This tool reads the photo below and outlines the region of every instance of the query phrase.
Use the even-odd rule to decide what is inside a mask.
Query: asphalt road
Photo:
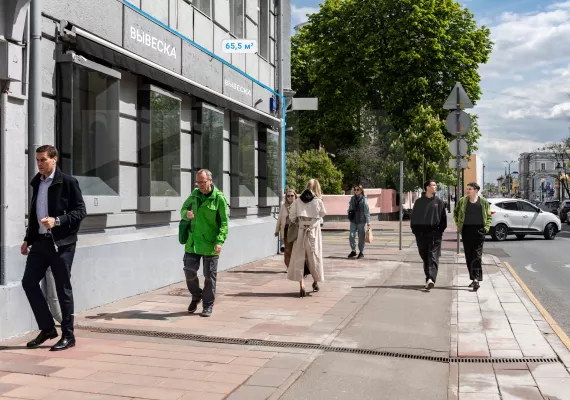
[[[506,242],[493,242],[489,240],[485,244],[485,252],[498,256],[501,260],[506,261],[511,265],[530,290],[565,332],[570,336],[570,227],[563,222],[561,231],[554,240],[550,241],[540,236],[528,236],[522,240],[517,240],[514,236],[510,236]]]

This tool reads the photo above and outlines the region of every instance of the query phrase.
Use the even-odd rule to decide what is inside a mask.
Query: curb
[[[517,282],[521,288],[532,302],[539,312],[541,313],[545,320],[570,352],[570,339],[566,333],[562,330],[558,324],[552,317],[522,280],[511,265],[505,261],[503,263],[507,268],[513,277]]]

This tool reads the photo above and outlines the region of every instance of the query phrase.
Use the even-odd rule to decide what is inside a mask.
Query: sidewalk
[[[398,250],[398,221],[378,223],[374,244],[366,246],[364,260],[348,260],[347,230],[324,231],[325,277],[320,292],[298,299],[298,283],[287,281],[282,256],[276,256],[218,274],[217,299],[212,318],[204,318],[186,313],[190,298],[183,282],[76,315],[77,348],[62,352],[48,352],[49,346],[29,351],[24,343],[36,334],[0,343],[0,347],[0,400],[9,399],[117,399],[234,399],[402,399],[411,398],[434,399],[570,399],[570,352],[497,257],[484,255],[485,276],[480,290],[476,294],[467,289],[468,277],[462,256],[456,256],[453,227],[445,235],[437,286],[429,293],[422,291],[423,273],[408,222],[404,221],[403,251]],[[373,350],[368,354],[349,354],[350,349]],[[466,358],[476,358],[482,362],[464,362]]]

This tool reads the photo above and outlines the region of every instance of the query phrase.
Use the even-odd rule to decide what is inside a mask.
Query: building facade
[[[180,207],[193,188],[196,170],[207,168],[213,172],[214,184],[224,192],[229,202],[230,230],[217,267],[222,270],[275,254],[279,246],[274,236],[274,214],[282,189],[282,117],[279,112],[281,93],[290,89],[290,1],[265,0],[41,0],[41,61],[35,66],[29,50],[33,29],[30,0],[6,0],[2,6],[7,16],[0,41],[0,79],[3,90],[2,117],[2,263],[0,267],[0,339],[35,329],[36,325],[20,284],[26,261],[19,251],[25,233],[28,204],[28,155],[37,144],[55,144],[60,152],[58,167],[79,180],[89,214],[82,224],[73,270],[73,278],[76,312],[181,281],[183,249],[177,238]],[[41,68],[41,111],[35,119],[27,112],[32,93],[29,78],[34,67]],[[226,39],[255,40],[256,53],[229,53],[224,45]],[[29,134],[36,123],[41,129],[39,142]]]
[[[542,151],[543,152],[521,153],[519,159],[519,192],[522,198],[530,200],[541,201],[559,198],[559,189],[558,172],[556,169],[557,162],[556,157],[552,152]]]

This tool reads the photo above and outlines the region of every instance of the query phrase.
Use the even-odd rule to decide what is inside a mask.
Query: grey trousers
[[[213,305],[215,300],[216,285],[217,271],[217,267],[219,256],[205,256],[186,252],[183,259],[185,276],[188,289],[192,296],[192,301],[202,301],[204,307],[208,307]],[[200,283],[197,273],[200,266],[200,261],[203,257],[204,289],[200,288]]]

